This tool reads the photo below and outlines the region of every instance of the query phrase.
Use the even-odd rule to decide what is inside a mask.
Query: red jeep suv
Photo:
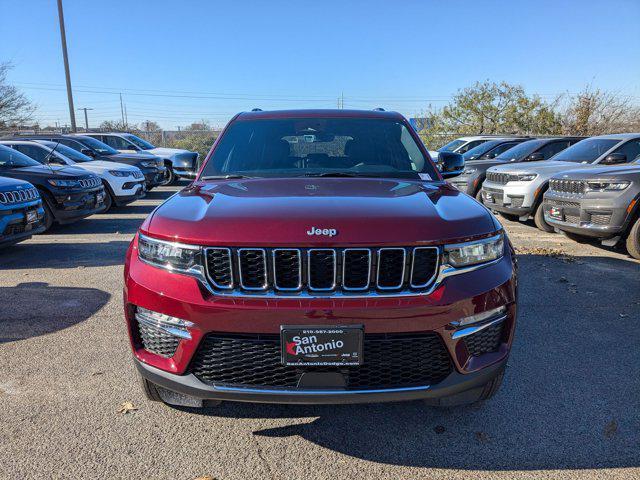
[[[517,287],[515,254],[501,225],[483,205],[445,183],[442,178],[459,171],[463,164],[458,154],[441,155],[441,175],[411,125],[398,113],[379,111],[305,110],[243,113],[233,118],[215,143],[194,182],[159,206],[144,222],[127,251],[124,296],[125,314],[137,370],[148,398],[176,405],[201,406],[224,400],[281,403],[349,403],[423,399],[432,405],[455,405],[488,399],[500,387],[515,328]]]

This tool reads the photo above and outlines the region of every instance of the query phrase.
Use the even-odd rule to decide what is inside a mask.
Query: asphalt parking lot
[[[504,222],[520,255],[520,313],[515,342],[503,388],[494,399],[478,407],[430,410],[419,403],[310,407],[226,403],[215,409],[193,410],[172,408],[145,400],[136,382],[121,310],[122,262],[128,243],[145,216],[177,187],[159,188],[131,206],[60,228],[0,253],[0,478],[122,478],[191,479],[207,475],[219,479],[278,478],[392,478],[640,478],[640,264],[619,251],[575,243],[559,235],[545,234],[528,225]],[[130,401],[137,410],[119,414],[122,403]]]

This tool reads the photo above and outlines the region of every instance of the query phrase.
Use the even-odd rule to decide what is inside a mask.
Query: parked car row
[[[71,223],[94,214],[107,211],[113,206],[124,206],[144,196],[146,192],[157,186],[172,183],[179,177],[193,178],[197,167],[197,153],[174,149],[160,149],[131,134],[122,133],[102,134],[22,135],[4,137],[0,142],[0,246],[11,245],[47,230],[55,223],[62,224]],[[142,142],[146,147],[135,150],[127,147],[123,153],[97,139],[102,138],[134,138],[136,142]]]
[[[462,155],[466,159],[464,173],[448,180],[457,189],[473,196],[491,210],[513,220],[525,221],[532,218],[539,229],[548,232],[562,232],[578,242],[593,237],[609,247],[624,242],[630,255],[640,260],[640,133],[606,135],[588,138],[574,137],[554,137],[519,140],[516,145],[491,158],[491,143],[515,141],[506,137],[486,140]],[[469,137],[459,140],[467,142]]]

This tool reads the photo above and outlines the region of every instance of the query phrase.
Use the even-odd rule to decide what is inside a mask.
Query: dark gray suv
[[[556,175],[549,180],[549,188],[544,195],[543,206],[545,219],[548,224],[578,241],[582,238],[589,237],[601,240],[604,245],[613,246],[625,239],[629,254],[635,258],[640,259],[640,164],[635,165],[568,171]]]

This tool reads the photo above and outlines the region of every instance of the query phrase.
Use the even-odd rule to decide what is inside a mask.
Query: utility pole
[[[84,111],[85,123],[85,132],[88,132],[89,128],[88,123],[88,118],[87,111],[89,110],[93,110],[93,108],[90,108],[85,107],[81,108],[78,108],[78,110],[82,110]]]
[[[121,109],[122,125],[125,125],[125,118],[123,104],[122,95],[120,92],[120,103]]]
[[[341,92],[341,107],[339,108],[344,109],[344,94],[345,93]]]
[[[59,22],[63,56],[66,80],[66,85],[72,131],[76,133],[76,123],[71,83],[67,49],[66,36],[62,3],[62,0],[57,0],[59,18]]]
[[[124,106],[124,115],[125,129],[128,129],[128,120],[126,104]]]

